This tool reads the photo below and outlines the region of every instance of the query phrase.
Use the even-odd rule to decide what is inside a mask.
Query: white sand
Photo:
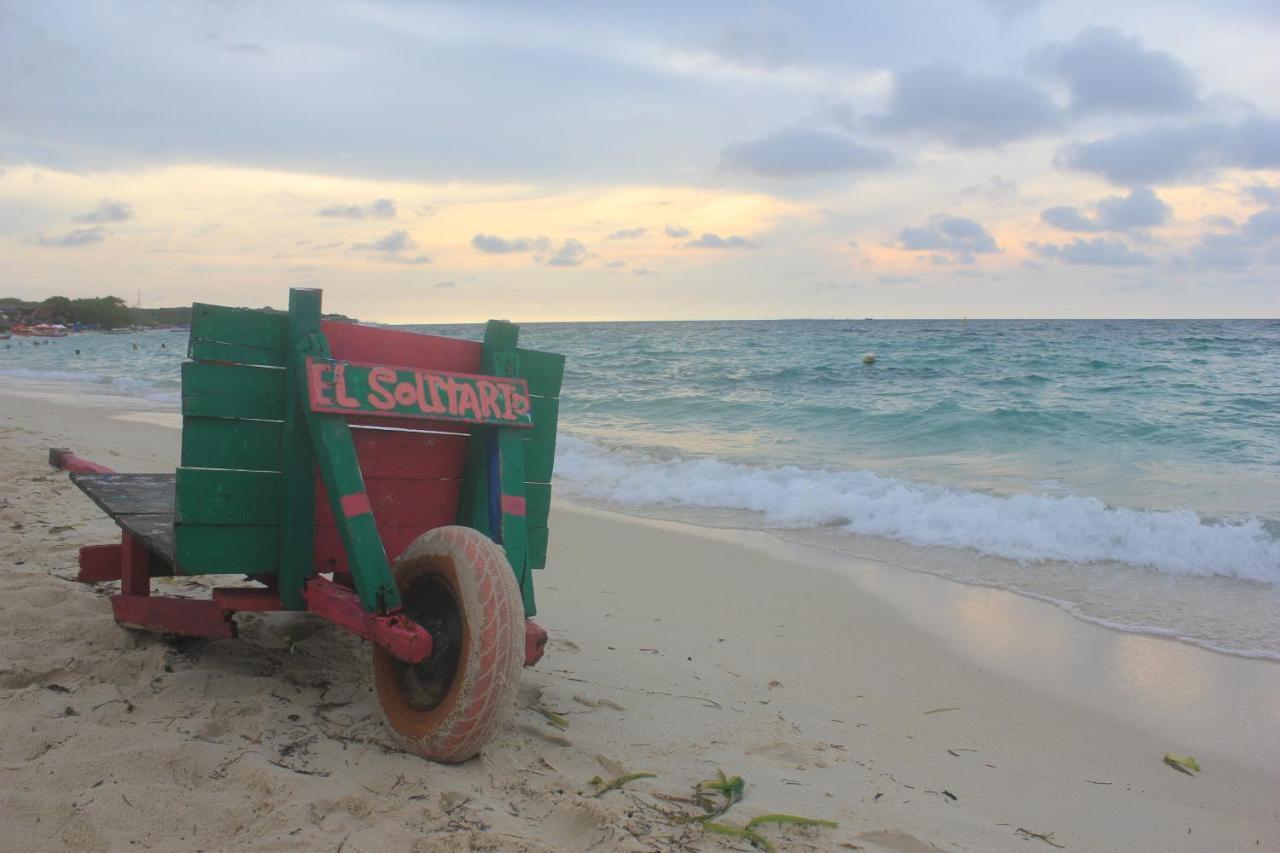
[[[554,511],[549,568],[538,576],[540,621],[553,636],[545,660],[524,674],[522,705],[542,703],[570,720],[562,733],[526,706],[480,759],[460,767],[441,767],[393,751],[371,696],[367,647],[312,617],[296,614],[242,615],[240,641],[175,643],[116,627],[103,590],[72,583],[77,546],[113,541],[116,529],[64,477],[44,467],[46,447],[60,444],[123,471],[165,471],[175,466],[179,438],[171,417],[115,419],[109,413],[0,394],[0,759],[0,848],[19,850],[423,850],[750,849],[672,820],[695,783],[720,770],[746,778],[746,796],[723,820],[738,826],[759,813],[785,812],[840,821],[839,829],[765,829],[779,849],[1053,851],[1035,832],[1074,851],[1280,850],[1280,664],[1220,656],[1182,643],[1098,629],[1040,602],[787,546],[763,534],[705,531],[561,505]],[[587,780],[639,770],[658,774],[596,799]],[[1193,754],[1205,770],[1193,779],[1162,764],[1165,751]],[[200,594],[203,579],[186,579],[160,588]]]

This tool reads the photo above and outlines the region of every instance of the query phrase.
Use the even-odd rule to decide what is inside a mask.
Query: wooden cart
[[[372,642],[376,690],[387,723],[410,750],[437,761],[458,762],[474,756],[512,709],[520,668],[539,659],[547,635],[536,624],[532,572],[544,565],[563,356],[517,348],[518,326],[490,320],[482,343],[322,319],[320,290],[291,290],[288,312],[194,305],[188,360],[182,366],[182,442],[180,466],[174,475],[121,474],[58,449],[50,459],[121,526],[121,543],[81,548],[80,581],[121,581],[112,601],[116,621],[128,627],[196,637],[234,638],[236,612],[304,609]],[[178,574],[238,574],[255,583],[216,588],[209,600],[151,595],[150,578]]]

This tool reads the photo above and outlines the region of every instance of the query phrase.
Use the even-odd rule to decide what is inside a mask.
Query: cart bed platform
[[[129,535],[142,543],[153,553],[170,565],[174,562],[174,516],[176,475],[172,474],[71,474],[71,480]]]

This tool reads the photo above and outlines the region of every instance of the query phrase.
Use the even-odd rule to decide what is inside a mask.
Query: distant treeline
[[[123,299],[113,296],[73,299],[63,296],[54,296],[39,302],[33,302],[15,298],[0,298],[0,328],[16,323],[59,323],[70,326],[77,325],[106,329],[126,328],[136,326],[151,328],[190,325],[192,314],[191,307],[153,308],[130,307]],[[337,314],[327,314],[326,319],[355,322],[353,318]]]

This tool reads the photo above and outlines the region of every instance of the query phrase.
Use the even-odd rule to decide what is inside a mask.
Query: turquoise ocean
[[[1127,630],[1181,638],[1220,651],[1280,660],[1280,321],[797,321],[525,324],[522,343],[568,355],[557,463],[557,492],[578,502],[694,524],[767,530],[785,539],[965,582],[1009,589],[1054,603],[1084,619]],[[113,336],[85,333],[38,347],[18,338],[0,345],[0,387],[54,392],[79,399],[119,396],[133,405],[176,412],[185,336],[165,331]],[[480,338],[478,326],[408,326],[451,336]]]

